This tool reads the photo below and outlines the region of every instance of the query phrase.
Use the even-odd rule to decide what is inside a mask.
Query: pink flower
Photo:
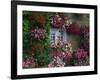
[[[23,62],[22,66],[25,68],[29,67],[28,63],[24,62]]]
[[[31,30],[31,36],[35,39],[36,39],[40,40],[45,38],[45,32],[47,32],[43,29],[35,29]]]
[[[64,22],[61,17],[57,14],[52,18],[52,25],[59,28],[63,27],[64,23]]]
[[[53,62],[52,60],[48,66],[49,67],[64,67],[65,65],[65,64],[61,58],[57,56],[56,58],[56,56],[53,58]]]
[[[53,64],[49,64],[48,67],[51,68],[49,67],[54,67]]]
[[[64,60],[69,61],[72,59],[72,53],[71,52],[67,52],[66,54],[65,52],[64,59]]]
[[[23,60],[22,66],[24,67],[22,68],[32,68],[30,67],[34,68],[36,65],[36,63],[35,58],[34,58],[30,56],[29,57],[28,56],[26,60]]]
[[[79,60],[83,59],[87,57],[87,52],[83,50],[85,49],[77,49],[75,55],[75,57]]]

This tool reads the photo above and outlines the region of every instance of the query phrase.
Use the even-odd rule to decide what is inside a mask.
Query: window
[[[55,42],[55,33],[51,33],[51,42]]]
[[[63,40],[63,31],[59,31],[60,35],[60,39]]]

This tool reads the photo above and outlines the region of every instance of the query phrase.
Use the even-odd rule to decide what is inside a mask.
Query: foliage
[[[23,19],[23,50],[27,51],[30,46],[30,29],[29,24],[30,26],[29,20],[28,20],[24,17],[26,19]]]
[[[80,38],[81,36],[80,43],[80,48],[82,48],[87,51],[88,51],[88,56],[89,54],[89,27],[87,26],[82,26],[81,29],[81,34]]]
[[[23,12],[23,52],[24,50],[23,56],[23,60],[25,59],[26,53],[28,57],[29,56],[33,54],[34,54],[36,59],[37,59],[38,65],[39,66],[46,66],[50,60],[50,56],[47,54],[49,53],[47,49],[49,47],[49,43],[50,39],[49,40],[50,28],[50,16],[48,15],[49,13],[34,14],[33,12]],[[36,13],[38,13],[37,11]]]
[[[42,12],[24,11],[23,12],[23,68],[29,68],[46,67],[58,67],[71,66],[88,65],[89,63],[89,54],[88,56],[89,50],[89,31],[88,27],[82,27],[76,22],[72,22],[70,18],[66,15],[62,13],[56,13]],[[81,38],[78,41],[80,40],[80,45],[78,47],[81,49],[75,48],[77,49],[73,50],[72,44],[68,42],[64,42],[60,40],[59,40],[55,43],[50,43],[50,30],[51,26],[59,29],[63,29],[68,32],[67,33],[76,36],[74,35],[78,35]],[[81,14],[74,14],[74,18],[76,16],[77,19],[77,15],[79,18]]]
[[[49,53],[48,50],[44,50],[43,52],[39,53],[36,54],[36,58],[39,65],[38,67],[47,67],[47,66],[51,60],[51,58],[48,53]]]

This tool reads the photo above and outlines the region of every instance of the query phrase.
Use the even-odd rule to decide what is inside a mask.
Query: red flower
[[[80,35],[80,25],[77,23],[73,23],[67,28],[66,28],[68,33],[78,35]]]

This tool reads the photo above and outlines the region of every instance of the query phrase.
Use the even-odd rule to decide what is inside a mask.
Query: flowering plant
[[[77,49],[75,52],[75,57],[77,60],[81,60],[86,58],[87,57],[87,53],[88,52],[84,51],[84,49]]]
[[[73,23],[69,26],[71,27],[66,28],[67,32],[68,33],[76,35],[80,35],[80,25],[77,23]]]
[[[56,56],[58,57],[53,58],[53,61],[49,63],[51,64],[48,64],[49,69],[51,67],[64,67],[65,65],[65,64],[60,57]]]
[[[53,51],[52,54],[53,61],[49,63],[51,64],[48,65],[48,67],[64,67],[66,64],[70,63],[70,62],[73,57],[71,52],[67,52],[57,51]]]
[[[35,39],[36,39],[40,40],[45,38],[45,36],[46,30],[44,29],[35,29],[31,30],[31,36]]]
[[[53,48],[55,49],[51,50],[51,55],[53,60],[54,61],[50,62],[51,63],[47,66],[52,67],[59,66],[57,65],[63,66],[78,65],[88,65],[89,64],[89,60],[87,59],[89,59],[88,54],[88,52],[83,49],[81,49],[79,48],[74,51],[73,50],[70,42],[63,42],[63,45],[58,45],[60,46],[59,48],[56,44],[52,45],[55,47]],[[60,63],[57,63],[57,61],[60,61]],[[62,65],[59,64],[64,64]]]
[[[63,54],[64,58],[63,58],[66,63],[66,61],[69,62],[73,57],[71,52],[69,52],[65,53],[67,52],[63,52]]]
[[[85,34],[89,32],[89,26],[83,25],[85,26],[81,26],[81,34]]]
[[[64,24],[64,22],[61,17],[57,14],[54,16],[53,17],[51,23],[54,27],[61,28]]]
[[[44,13],[38,13],[38,14],[34,12],[35,15],[31,14],[30,14],[26,16],[26,13],[25,16],[22,18],[24,19],[23,24],[23,40],[24,40],[23,54],[30,54],[25,57],[27,58],[23,58],[23,68],[27,68],[44,67],[62,67],[66,66],[87,65],[89,62],[89,57],[88,53],[89,49],[89,27],[83,26],[84,27],[80,27],[80,23],[79,25],[78,22],[71,22],[75,20],[72,20],[68,17],[72,15],[67,16],[67,14],[63,13]],[[80,42],[79,43],[79,44],[74,46],[74,44],[70,41],[70,35],[68,35],[68,37],[67,39],[66,37],[67,42],[64,42],[65,38],[61,38],[63,37],[59,36],[63,34],[55,35],[55,40],[50,43],[50,36],[51,30],[50,32],[51,27],[51,23],[53,27],[59,28],[59,33],[60,31],[60,30],[65,32],[66,31],[67,31],[68,34],[72,34],[74,34],[76,38],[76,35],[79,35],[78,38]],[[72,44],[73,44],[73,48],[72,49]],[[67,36],[67,35],[65,35],[63,36]],[[71,35],[71,36],[72,38],[73,36]],[[79,47],[79,49],[76,48]],[[28,16],[28,20],[27,18]],[[63,33],[65,34],[67,33]],[[53,19],[50,19],[51,18]],[[57,37],[59,38],[56,38]]]
[[[71,23],[72,25],[72,20],[69,18],[67,17],[69,16],[65,16],[64,21],[64,22],[65,27],[70,27]]]
[[[51,55],[53,59],[53,61],[48,65],[50,66],[54,66],[54,62],[55,63],[57,67],[59,64],[59,66],[64,66],[69,63],[70,63],[71,59],[73,58],[72,54],[72,50],[71,43],[68,43],[64,44],[65,43],[60,41],[59,44],[60,42],[59,48],[58,45],[55,44],[55,47],[53,51],[52,49]],[[59,61],[60,61],[58,64],[56,63]],[[61,61],[61,64],[64,64],[62,65],[60,65],[60,64]],[[61,44],[62,42],[63,44]]]
[[[70,42],[65,43],[67,42],[65,42],[62,49],[64,50],[62,51],[68,52],[72,52],[72,46]]]
[[[82,26],[81,29],[81,40],[80,47],[87,51],[88,51],[89,54],[89,27],[87,26]]]
[[[34,57],[30,56],[26,56],[26,58],[27,59],[23,60],[22,66],[23,64],[23,68],[30,68],[28,67],[33,68],[37,66],[36,59]]]
[[[53,17],[51,22],[54,27],[61,28],[69,27],[72,23],[71,19],[68,18],[68,16],[60,15],[61,14],[57,14],[54,16]]]

